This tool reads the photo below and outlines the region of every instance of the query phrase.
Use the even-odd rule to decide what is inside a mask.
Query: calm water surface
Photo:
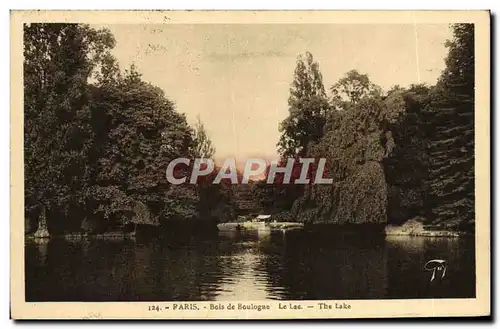
[[[48,242],[26,242],[26,301],[175,301],[284,299],[289,300],[389,298],[475,297],[474,240],[465,238],[385,237],[367,238],[354,235],[319,237],[304,231],[294,231],[283,234],[234,233],[224,233],[208,238],[196,238],[180,241],[170,239],[128,240],[96,240],[68,241],[64,239],[52,239]],[[432,272],[424,269],[425,263],[432,259],[442,259],[448,262],[445,278],[430,282]]]

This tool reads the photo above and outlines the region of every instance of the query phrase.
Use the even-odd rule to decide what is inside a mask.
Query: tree
[[[447,44],[449,52],[445,62],[446,67],[432,93],[432,101],[426,112],[429,161],[430,167],[428,185],[428,199],[427,206],[429,210],[428,217],[437,224],[445,222],[451,225],[468,225],[474,222],[474,78],[475,71],[474,60],[474,24],[454,24],[453,29],[453,37]]]
[[[109,220],[125,223],[129,221],[129,214],[141,209],[137,204],[141,204],[148,208],[149,215],[139,219],[138,214],[134,216],[142,224],[152,225],[174,216],[194,217],[197,198],[194,189],[168,184],[165,174],[169,161],[179,157],[191,157],[194,144],[192,130],[188,125],[185,116],[176,112],[173,103],[165,97],[163,91],[157,87],[143,81],[133,65],[124,75],[117,80],[100,85],[94,99],[92,112],[99,115],[105,124],[98,127],[98,135],[103,137],[97,147],[101,147],[97,161],[96,190],[92,192],[97,206],[96,213]],[[179,200],[193,201],[191,203]]]
[[[225,221],[233,219],[234,215],[234,190],[230,183],[223,180],[220,184],[212,184],[214,180],[221,168],[216,167],[213,172],[205,176],[199,177],[196,183],[196,189],[198,197],[198,202],[196,210],[200,217],[206,219],[210,219],[215,218],[220,221]],[[193,149],[193,153],[196,158],[211,159],[216,151],[199,116],[194,128]],[[207,165],[202,162],[201,166]]]
[[[329,107],[324,88],[318,62],[314,61],[311,53],[307,52],[305,54],[298,57],[297,64],[294,74],[294,80],[290,89],[290,95],[288,101],[289,111],[289,115],[280,125],[280,131],[282,134],[278,143],[278,151],[283,158],[297,155],[298,154],[302,155],[307,154],[309,144],[316,142],[323,136],[323,129],[327,112]]]
[[[108,30],[95,30],[85,25],[73,24],[31,24],[24,27],[25,132],[26,208],[27,228],[41,227],[60,232],[83,230],[89,232],[117,229],[128,223],[155,225],[174,217],[185,219],[199,217],[203,206],[195,187],[191,185],[178,186],[168,183],[165,176],[167,166],[174,158],[199,156],[210,157],[216,152],[200,120],[194,133],[184,115],[177,112],[173,103],[166,97],[161,89],[142,80],[141,75],[133,65],[122,74],[111,52],[115,42]],[[179,169],[188,176],[192,167]],[[224,196],[218,189],[210,196]]]
[[[107,29],[95,30],[85,25],[73,24],[53,24],[38,23],[24,25],[24,135],[25,191],[26,217],[34,221],[35,213],[47,210],[47,223],[49,230],[58,230],[73,229],[79,227],[82,216],[87,212],[86,195],[91,184],[90,179],[91,164],[88,155],[93,138],[89,105],[90,92],[88,81],[99,70],[102,59],[111,57],[110,50],[114,45],[114,39]]]
[[[368,75],[359,73],[357,70],[349,70],[338,82],[331,86],[330,90],[332,93],[331,103],[334,108],[339,109],[348,109],[351,105],[359,103],[362,98],[370,96],[380,96],[381,92],[381,88],[370,82]]]
[[[351,77],[355,77],[354,81],[361,76],[357,72],[354,76],[351,71],[336,85],[341,86],[347,86],[345,90],[353,92],[350,96],[333,105],[337,108],[329,111],[324,136],[309,150],[309,155],[315,158],[326,158],[326,165],[327,177],[334,179],[332,185],[312,185],[306,188],[304,194],[295,200],[291,213],[297,220],[315,223],[356,224],[377,223],[384,224],[387,220],[387,185],[382,164],[383,159],[387,152],[387,145],[382,142],[385,135],[383,122],[387,116],[387,105],[380,93],[368,93],[364,88],[351,88]],[[372,84],[366,75],[362,75],[362,81],[364,86],[369,86],[373,90],[380,90],[380,88]],[[357,82],[352,82],[355,87]]]
[[[194,132],[195,133],[194,140],[194,155],[199,158],[212,158],[216,150],[208,136],[199,116],[197,116],[197,121],[195,125]]]
[[[388,223],[393,224],[402,224],[409,220],[425,218],[426,180],[428,176],[428,159],[425,134],[426,132],[423,113],[429,101],[430,88],[425,85],[412,85],[407,89],[396,86],[390,90],[385,100],[387,109],[382,117],[383,137],[383,141],[388,151],[383,161],[385,176],[388,187]]]

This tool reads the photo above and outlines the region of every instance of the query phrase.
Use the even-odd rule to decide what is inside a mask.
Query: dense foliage
[[[318,63],[314,62],[312,54],[307,52],[304,56],[299,56],[294,74],[294,80],[290,89],[290,95],[288,100],[289,110],[289,116],[281,123],[280,128],[282,135],[278,144],[279,152],[282,157],[289,157],[298,154],[302,155],[307,154],[308,148],[310,144],[315,142],[323,136],[323,127],[325,122],[327,110],[329,108]]]
[[[426,118],[427,122],[429,162],[429,180],[428,184],[429,196],[429,218],[434,221],[445,220],[456,225],[469,224],[474,223],[474,106],[475,102],[474,93],[475,80],[474,51],[474,24],[456,24],[454,28],[454,38],[448,42],[449,53],[446,59],[446,67],[433,91]]]
[[[474,227],[474,27],[471,23],[453,25],[453,38],[447,44],[449,50],[445,68],[435,86],[413,85],[406,88],[396,86],[386,92],[372,82],[366,74],[351,69],[326,91],[318,64],[309,52],[298,58],[288,101],[289,116],[280,123],[281,137],[277,146],[283,167],[291,157],[294,161],[291,184],[283,184],[283,175],[277,175],[273,184],[257,183],[241,187],[232,186],[226,179],[217,185],[211,184],[219,169],[194,184],[171,185],[166,181],[165,169],[173,158],[213,158],[216,150],[199,118],[193,129],[160,88],[144,81],[134,66],[122,72],[111,53],[116,41],[107,29],[97,30],[81,24],[29,24],[24,27],[24,148],[26,229],[30,232],[38,228],[41,235],[54,232],[115,230],[140,224],[165,227],[176,220],[227,221],[233,219],[238,211],[254,212],[261,209],[267,212],[287,214],[285,219],[317,223],[391,223],[400,224],[412,219],[459,229]],[[326,176],[334,179],[333,185],[293,185],[300,173],[299,157],[327,158]],[[189,175],[192,165],[180,168],[178,173]]]
[[[474,26],[470,24],[455,24],[453,28],[453,39],[447,42],[449,50],[445,68],[436,86],[414,85],[404,88],[397,86],[386,92],[371,82],[367,75],[352,70],[330,87],[331,95],[326,105],[318,65],[312,61],[312,55],[306,53],[307,62],[299,58],[290,94],[290,114],[282,123],[282,137],[278,145],[282,156],[307,156],[327,159],[328,173],[334,180],[334,185],[307,185],[301,195],[286,195],[286,203],[275,191],[280,188],[257,184],[260,190],[257,194],[264,207],[274,206],[273,212],[290,212],[289,216],[299,221],[334,223],[388,223],[400,224],[411,219],[421,220],[428,224],[441,225],[457,229],[471,228],[474,221]]]
[[[85,201],[89,194],[93,164],[90,155],[94,137],[90,107],[91,89],[88,82],[94,71],[109,55],[109,51],[114,45],[114,39],[106,30],[96,31],[84,26],[69,24],[31,24],[24,27],[24,121],[25,203],[28,228],[33,227],[34,220],[40,212],[48,212],[48,227],[54,229],[77,228],[82,220],[81,215],[87,212]],[[50,218],[66,218],[56,222]]]
[[[178,157],[213,156],[215,149],[199,120],[194,130],[189,126],[184,115],[177,112],[162,90],[144,81],[134,67],[122,73],[110,52],[116,42],[108,30],[96,30],[80,24],[31,24],[24,27],[25,130],[24,137],[26,227],[30,232],[39,224],[45,227],[45,218],[50,232],[83,231],[99,231],[124,228],[130,224],[160,225],[171,219],[210,218],[230,211],[230,194],[221,187],[185,185],[172,185],[167,182],[165,172],[169,161]],[[193,168],[182,168],[186,175]]]

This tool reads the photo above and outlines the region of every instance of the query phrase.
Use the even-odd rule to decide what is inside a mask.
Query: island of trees
[[[282,185],[278,183],[271,187],[259,184],[261,199],[271,211],[285,212],[287,217],[313,224],[387,224],[400,225],[412,220],[434,229],[469,231],[474,229],[474,24],[454,24],[452,39],[447,41],[448,54],[445,60],[445,67],[435,85],[414,84],[406,88],[396,85],[386,92],[371,82],[368,76],[352,69],[326,92],[318,64],[309,52],[298,59],[289,99],[289,115],[280,125],[282,134],[278,146],[281,157],[323,157],[327,159],[329,177],[333,177],[334,185]]]
[[[133,231],[142,226],[152,227],[156,230],[176,232],[181,228],[212,230],[218,222],[234,220],[242,204],[251,204],[255,211],[271,213],[278,218],[310,224],[402,224],[412,220],[453,230],[466,230],[474,228],[474,26],[470,24],[453,24],[453,37],[447,44],[449,51],[444,70],[435,86],[417,84],[404,88],[397,85],[387,91],[372,83],[366,74],[351,70],[329,88],[324,87],[319,65],[309,52],[299,56],[289,96],[289,115],[280,125],[281,137],[277,146],[282,161],[300,157],[326,158],[328,175],[334,179],[334,185],[306,185],[280,184],[280,177],[271,185],[255,181],[245,187],[225,183],[214,186],[207,177],[196,184],[171,185],[165,179],[167,163],[176,158],[214,157],[215,149],[200,120],[192,128],[161,89],[143,80],[134,66],[122,72],[111,51],[116,44],[113,35],[106,29],[97,30],[82,24],[51,24],[25,24],[24,31],[24,133],[25,223],[26,232],[40,237],[75,232]]]

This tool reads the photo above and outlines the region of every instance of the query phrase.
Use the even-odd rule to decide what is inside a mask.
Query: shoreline
[[[471,237],[475,234],[471,232],[455,231],[423,231],[421,232],[414,232],[416,233],[410,232],[386,232],[384,236],[391,237],[397,236],[404,237],[433,237],[450,238],[467,237]]]
[[[459,237],[474,236],[474,231],[466,231],[447,229],[442,227],[436,226],[428,226],[424,225],[421,221],[415,220],[410,220],[401,225],[387,225],[384,231],[386,236],[410,236],[433,237],[450,237],[454,238]]]
[[[108,232],[106,233],[98,233],[94,234],[94,233],[90,234],[86,233],[73,233],[59,234],[41,237],[37,237],[32,234],[25,234],[25,241],[40,241],[60,238],[68,240],[94,239],[131,239],[135,238],[135,234],[131,233]]]
[[[74,241],[89,239],[104,240],[120,240],[135,239],[136,235],[129,233],[110,232],[106,233],[93,234],[81,233],[73,233],[53,235],[46,237],[36,237],[32,234],[25,235],[25,241],[48,241],[52,239],[64,239]],[[415,232],[413,231],[406,231],[392,227],[388,227],[383,231],[382,235],[386,237],[428,237],[451,238],[473,237],[475,233],[471,232],[444,230],[424,230]],[[282,231],[303,230],[303,228],[289,228],[285,229],[270,229],[270,231]],[[219,230],[219,232],[224,232],[231,231],[233,230]],[[248,228],[243,231],[251,231],[254,229],[248,229]]]

